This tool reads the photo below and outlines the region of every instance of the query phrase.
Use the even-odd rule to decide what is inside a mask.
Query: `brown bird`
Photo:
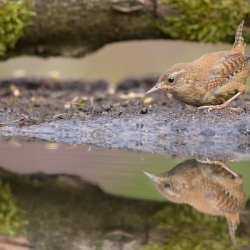
[[[169,171],[156,176],[146,172],[144,172],[155,184],[160,194],[161,194],[169,200],[175,203],[183,203],[191,205],[199,211],[208,214],[226,217],[228,223],[229,233],[234,244],[236,245],[235,236],[235,231],[239,222],[239,212],[246,213],[245,207],[246,197],[242,187],[242,179],[240,175],[235,176],[219,165],[215,164],[198,162],[194,159],[190,160],[187,160],[179,164]]]
[[[160,77],[157,84],[146,93],[147,94],[159,90],[164,90],[174,95],[178,99],[187,104],[198,107],[198,109],[204,109],[208,108],[209,110],[220,109],[226,109],[232,101],[245,92],[246,88],[245,84],[250,72],[250,68],[248,63],[250,56],[244,54],[245,45],[242,35],[244,21],[243,19],[237,30],[235,37],[235,43],[230,51],[222,51],[210,53],[204,55],[198,59],[190,63],[179,63],[166,70]],[[233,109],[236,111],[239,109]]]

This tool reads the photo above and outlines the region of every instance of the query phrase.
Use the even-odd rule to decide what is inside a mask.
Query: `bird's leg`
[[[215,161],[211,160],[206,160],[196,159],[198,162],[210,164],[214,164],[219,165],[232,174],[233,176],[238,177],[239,177],[239,175],[227,166],[225,162],[223,161],[218,161],[220,160]]]
[[[227,108],[229,104],[239,96],[245,92],[238,92],[238,93],[228,100],[222,104],[220,105],[204,106],[199,107],[197,110],[208,109],[208,111],[214,110],[217,109],[215,110],[225,109]],[[232,108],[233,111],[239,112],[240,109],[238,108]]]

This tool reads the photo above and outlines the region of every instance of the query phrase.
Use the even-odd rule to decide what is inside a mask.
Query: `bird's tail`
[[[238,213],[236,214],[226,214],[226,218],[228,223],[228,228],[230,237],[234,245],[236,246],[235,233],[236,230],[239,223],[240,223],[239,219],[239,215]]]
[[[237,50],[237,52],[244,53],[245,44],[244,43],[244,39],[242,35],[242,31],[244,23],[244,20],[242,20],[242,21],[238,27],[235,37],[235,42],[233,46],[232,50]]]

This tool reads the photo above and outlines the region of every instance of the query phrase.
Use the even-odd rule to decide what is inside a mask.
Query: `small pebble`
[[[148,111],[148,109],[146,108],[142,109],[141,109],[140,113],[142,114],[146,114]]]

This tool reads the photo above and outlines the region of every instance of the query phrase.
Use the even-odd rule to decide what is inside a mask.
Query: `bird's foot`
[[[199,107],[197,110],[208,109],[208,111],[215,110],[227,109],[227,108],[232,101],[234,100],[243,93],[245,92],[243,91],[241,91],[239,92],[231,98],[222,104],[218,105],[204,106]],[[232,110],[236,112],[240,112],[242,109],[240,111],[240,108],[232,108]]]
[[[216,105],[206,106],[202,106],[197,109],[198,111],[204,109],[208,109],[208,111],[214,110],[218,110],[225,109],[229,106],[227,105],[222,104],[220,105]]]
[[[218,110],[227,109],[228,105],[221,104],[221,105],[204,106],[199,107],[197,110],[200,111],[198,110],[208,109],[208,112],[212,110]],[[231,108],[229,109],[237,113],[241,113],[245,111],[241,108]]]
[[[245,111],[243,109],[238,107],[239,108],[230,108],[231,110],[237,113],[243,113]]]

